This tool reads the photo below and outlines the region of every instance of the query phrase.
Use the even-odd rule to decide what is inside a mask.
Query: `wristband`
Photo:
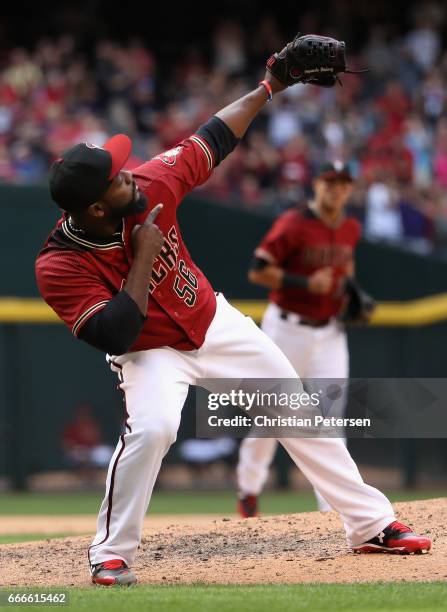
[[[270,84],[267,80],[261,80],[258,85],[262,85],[266,90],[268,95],[268,100],[269,102],[272,101],[273,97],[273,92],[272,88]]]
[[[269,262],[264,259],[260,257],[254,256],[251,263],[250,269],[253,270],[261,270],[265,268],[269,265]]]
[[[302,288],[307,290],[308,286],[308,277],[289,273],[285,272],[283,276],[282,283],[282,287]]]

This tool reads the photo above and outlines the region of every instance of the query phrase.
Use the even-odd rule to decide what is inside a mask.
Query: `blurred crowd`
[[[423,253],[447,241],[447,49],[442,40],[447,12],[441,3],[431,2],[414,5],[409,30],[397,33],[392,26],[372,22],[363,46],[348,58],[352,68],[368,67],[371,71],[362,76],[342,75],[343,85],[328,89],[297,84],[266,105],[235,152],[221,164],[200,192],[235,205],[277,213],[312,196],[312,178],[323,161],[341,159],[349,163],[358,183],[349,209],[363,222],[365,234],[372,238],[402,243]],[[0,182],[30,183],[44,180],[50,163],[65,149],[82,140],[100,145],[111,133],[126,132],[134,139],[131,167],[178,143],[217,110],[253,88],[262,77],[266,58],[285,44],[277,23],[269,16],[257,23],[255,38],[234,20],[221,21],[209,34],[209,54],[192,42],[168,66],[146,40],[138,38],[118,42],[104,37],[88,52],[78,49],[74,37],[42,38],[32,49],[12,48],[3,53],[0,75]]]

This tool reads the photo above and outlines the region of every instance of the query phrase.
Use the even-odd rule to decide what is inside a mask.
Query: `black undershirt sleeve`
[[[215,161],[214,167],[218,166],[221,161],[229,154],[230,154],[239,142],[241,140],[236,137],[230,128],[220,118],[213,116],[205,123],[200,126],[196,133],[206,141],[212,149]]]
[[[102,310],[92,316],[80,330],[78,337],[92,346],[111,355],[120,355],[126,353],[138,338],[146,318],[142,314],[136,303],[126,291],[122,290],[112,298]]]

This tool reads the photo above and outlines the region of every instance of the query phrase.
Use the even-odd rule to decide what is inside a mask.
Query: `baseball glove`
[[[345,43],[332,38],[313,34],[302,36],[298,34],[293,41],[289,43],[278,53],[273,54],[268,60],[266,66],[267,70],[280,81],[288,87],[297,83],[307,83],[320,86],[331,87],[337,82],[342,83],[337,73],[356,73],[367,72],[368,70],[353,71],[346,67],[345,50]]]
[[[357,283],[352,279],[347,279],[345,287],[345,305],[338,319],[345,324],[366,324],[370,319],[376,306],[375,300],[371,296],[361,289]]]

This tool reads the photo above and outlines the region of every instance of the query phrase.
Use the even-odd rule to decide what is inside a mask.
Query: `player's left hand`
[[[348,278],[345,282],[345,304],[338,318],[342,322],[346,324],[365,324],[369,322],[376,307],[376,301],[368,294],[352,279]]]
[[[331,88],[337,82],[341,83],[338,73],[354,73],[364,72],[368,70],[353,71],[347,68],[345,54],[345,43],[332,38],[313,34],[302,36],[298,34],[293,41],[289,43],[278,53],[274,53],[267,61],[267,74],[272,76],[282,84],[284,88],[299,83],[307,83]],[[271,82],[268,76],[265,78]]]

